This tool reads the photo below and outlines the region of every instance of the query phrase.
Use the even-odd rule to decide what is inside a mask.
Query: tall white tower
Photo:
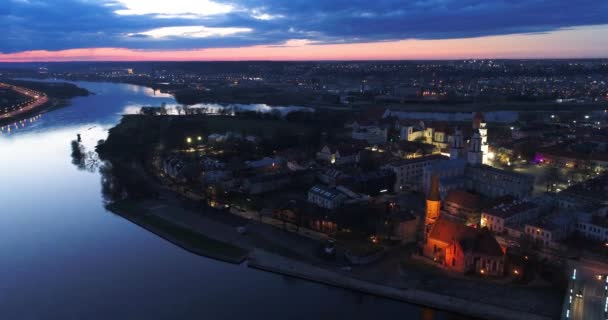
[[[462,131],[458,128],[456,128],[452,137],[452,139],[450,147],[450,159],[454,160],[455,159],[459,159],[463,157],[464,156],[463,147],[463,138]]]
[[[480,149],[482,154],[482,164],[488,164],[488,159],[489,147],[487,135],[488,130],[487,129],[487,123],[485,122],[485,118],[482,113],[479,112],[474,115],[473,121],[473,129],[478,131],[481,141],[481,145]]]
[[[470,141],[467,160],[470,165],[479,165],[483,163],[483,155],[481,149],[481,139],[480,135],[478,131],[475,131]]]

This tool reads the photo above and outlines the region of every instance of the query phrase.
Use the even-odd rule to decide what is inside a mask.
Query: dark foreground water
[[[74,99],[70,106],[12,126],[0,130],[0,319],[300,319],[367,319],[371,318],[422,319],[454,319],[451,315],[415,306],[254,270],[246,267],[227,264],[191,254],[103,209],[100,176],[97,170],[90,171],[79,169],[71,163],[70,141],[80,132],[88,150],[92,150],[97,141],[106,137],[108,129],[116,123],[124,111],[136,105],[176,103],[170,96],[154,96],[152,91],[143,87],[121,84],[76,82],[96,95]]]

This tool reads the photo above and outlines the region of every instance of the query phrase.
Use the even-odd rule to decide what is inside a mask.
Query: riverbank
[[[111,209],[132,222],[193,253],[231,263],[240,263],[244,258],[216,251],[209,251],[209,246],[198,247],[177,237],[175,233],[160,229],[141,219],[142,215],[153,216],[190,230],[214,242],[220,242],[238,247],[248,251],[247,258],[249,267],[285,275],[390,299],[452,312],[471,317],[487,319],[553,319],[547,309],[553,309],[550,303],[547,308],[538,307],[544,303],[535,297],[541,293],[532,294],[525,288],[513,291],[514,287],[500,289],[501,285],[486,281],[477,281],[469,279],[456,279],[428,269],[425,275],[420,275],[421,269],[414,266],[402,267],[409,253],[400,248],[389,257],[380,262],[367,266],[353,266],[351,271],[342,270],[342,264],[326,261],[315,256],[314,252],[319,242],[255,220],[250,220],[222,211],[206,208],[194,211],[187,209],[162,195],[162,199],[136,201],[121,205],[122,210]],[[513,295],[501,297],[496,292],[506,292],[513,292]],[[442,283],[441,288],[432,289],[435,280]],[[246,227],[246,233],[241,234],[236,230],[240,226]]]
[[[425,306],[477,318],[503,320],[513,319],[548,320],[552,318],[485,304],[470,300],[466,300],[415,289],[389,287],[360,280],[337,273],[258,250],[254,250],[248,260],[248,266],[254,268],[266,271],[290,276],[302,279],[382,297]]]
[[[107,209],[115,213],[166,240],[186,250],[195,254],[230,263],[239,264],[243,262],[248,256],[248,251],[240,247],[224,242],[213,239],[191,229],[184,227],[155,215],[149,213],[136,203],[132,201],[122,201],[108,205]]]
[[[4,80],[6,83],[31,90],[44,93],[47,96],[44,96],[45,101],[35,107],[10,117],[0,117],[0,126],[7,126],[43,113],[59,109],[70,105],[71,98],[87,96],[92,93],[87,90],[79,87],[73,84],[61,82],[53,83],[39,81],[19,80]]]

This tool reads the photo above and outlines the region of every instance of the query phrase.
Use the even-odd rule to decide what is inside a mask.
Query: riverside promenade
[[[548,320],[552,318],[524,312],[517,311],[495,306],[443,295],[421,290],[396,288],[376,284],[361,280],[335,272],[256,249],[250,253],[248,260],[249,267],[302,279],[382,297],[425,306],[482,319],[509,320],[516,319],[539,320]]]

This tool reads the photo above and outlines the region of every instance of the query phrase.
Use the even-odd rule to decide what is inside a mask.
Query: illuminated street
[[[30,90],[29,89],[2,83],[0,83],[0,87],[9,88],[18,93],[32,99],[28,102],[21,105],[13,106],[12,110],[1,114],[0,118],[7,118],[14,117],[19,115],[30,111],[43,105],[48,102],[48,98],[46,94]]]
[[[594,263],[583,262],[578,264],[572,275],[570,282],[570,287],[567,292],[562,319],[577,319],[594,320],[605,319],[606,315],[606,302],[608,297],[606,294],[606,268],[598,264]]]

